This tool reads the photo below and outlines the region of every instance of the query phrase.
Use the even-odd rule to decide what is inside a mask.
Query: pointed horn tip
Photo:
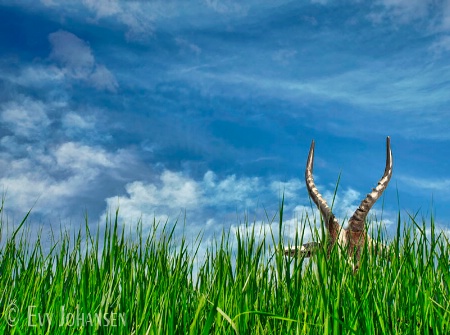
[[[386,148],[389,156],[390,155],[392,156],[390,141],[390,136],[387,136],[386,143]]]
[[[316,141],[312,140],[311,145],[309,151],[306,168],[305,174],[306,173],[310,170],[312,171],[313,165],[314,154],[315,142]]]

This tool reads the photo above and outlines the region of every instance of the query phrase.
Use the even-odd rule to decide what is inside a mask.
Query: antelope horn
[[[308,192],[311,198],[318,208],[322,216],[325,223],[327,229],[330,235],[331,243],[335,242],[339,234],[341,228],[338,222],[327,203],[319,192],[314,182],[313,174],[314,156],[314,148],[315,144],[314,139],[311,144],[306,166],[305,175],[306,184]]]
[[[370,210],[377,200],[381,195],[386,188],[391,178],[392,174],[393,166],[393,162],[392,153],[390,145],[390,138],[388,135],[386,142],[386,165],[385,169],[384,174],[380,180],[375,188],[373,188],[371,193],[367,194],[366,198],[362,202],[353,215],[349,220],[349,225],[348,230],[355,232],[363,232],[365,229],[365,220]]]

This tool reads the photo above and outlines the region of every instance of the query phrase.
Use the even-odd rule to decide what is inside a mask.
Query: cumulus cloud
[[[101,168],[102,167],[111,167],[113,164],[111,156],[104,150],[100,148],[95,148],[77,143],[72,142],[68,142],[60,145],[54,152],[54,156],[59,167],[66,170],[81,171],[85,173],[95,167]]]
[[[221,235],[223,229],[230,230],[230,242],[232,247],[236,243],[235,235],[238,231],[245,236],[251,233],[251,229],[255,229],[255,237],[258,241],[265,237],[271,244],[271,231],[278,239],[278,219],[263,221],[266,209],[270,217],[277,213],[280,193],[282,189],[289,190],[286,201],[298,202],[301,195],[291,193],[298,188],[298,180],[282,182],[268,182],[258,177],[238,177],[234,175],[230,175],[220,178],[212,171],[207,171],[200,180],[196,180],[180,172],[164,170],[153,182],[136,181],[125,185],[126,194],[107,198],[107,209],[101,217],[99,222],[104,222],[109,212],[119,208],[119,219],[121,224],[132,227],[141,219],[145,231],[155,221],[163,224],[178,221],[177,231],[184,236],[194,239],[199,233],[203,236],[197,256],[201,259],[207,247],[212,241],[215,234]],[[248,211],[253,211],[261,204],[264,210],[255,222],[248,216]],[[285,230],[290,232],[295,231],[297,221],[287,219]],[[181,233],[183,216],[186,215],[188,232]],[[236,218],[242,213],[246,213],[244,218]]]
[[[52,102],[47,103],[19,94],[14,101],[4,103],[0,108],[0,121],[5,127],[6,133],[2,134],[0,141],[1,150],[0,155],[0,188],[6,190],[9,209],[19,212],[27,211],[39,198],[39,205],[35,208],[35,212],[45,213],[61,210],[61,215],[65,214],[65,202],[69,199],[78,197],[92,188],[92,184],[98,177],[118,168],[131,160],[126,151],[109,152],[97,146],[68,140],[64,141],[59,137],[64,133],[63,138],[70,134],[73,129],[80,128],[85,132],[95,126],[95,122],[90,117],[82,117],[73,111],[61,116],[57,114],[52,115],[48,112],[56,108]],[[64,125],[59,130],[56,126],[60,124]]]
[[[231,175],[219,179],[215,173],[209,170],[205,173],[202,180],[195,180],[179,172],[164,170],[155,182],[147,183],[140,181],[136,181],[126,185],[126,195],[105,199],[109,208],[114,208],[119,204],[121,216],[124,221],[135,220],[143,216],[148,223],[155,217],[162,218],[177,217],[182,211],[186,210],[192,221],[205,225],[211,220],[215,220],[219,218],[205,216],[209,209],[213,209],[212,214],[225,216],[231,213],[236,213],[236,210],[243,211],[249,208],[257,207],[260,202],[269,201],[278,203],[280,189],[275,189],[276,181],[266,185],[259,177],[238,177]],[[298,181],[281,183],[291,191],[295,189]],[[289,197],[297,198],[298,194],[289,193]]]
[[[90,47],[86,42],[70,32],[61,30],[50,34],[48,38],[52,48],[49,58],[57,62],[67,77],[77,80],[83,81],[91,85],[100,90],[106,90],[114,92],[118,89],[118,84],[114,76],[104,65],[97,63]]]
[[[74,142],[67,142],[46,150],[38,147],[31,148],[33,154],[15,159],[11,153],[3,153],[0,157],[0,167],[3,172],[0,178],[0,186],[7,191],[8,207],[19,211],[29,209],[39,199],[40,205],[36,207],[35,212],[47,213],[51,211],[60,210],[62,215],[66,214],[64,208],[66,201],[92,189],[92,183],[102,174],[124,165],[130,159],[125,151],[108,152],[101,148]]]
[[[272,191],[280,195],[282,195],[282,194],[287,198],[295,198],[298,194],[300,190],[300,189],[304,187],[304,183],[299,179],[295,178],[287,182],[275,181],[271,182],[270,187]]]
[[[125,186],[126,196],[113,197],[106,199],[108,208],[113,209],[119,206],[120,210],[120,215],[124,222],[131,222],[135,223],[137,219],[143,217],[145,223],[151,223],[154,217],[159,221],[166,221],[169,217],[173,218],[178,216],[183,209],[191,209],[199,205],[200,192],[198,184],[192,179],[185,177],[181,174],[168,171],[164,171],[161,175],[158,183],[151,183],[147,184],[141,181],[137,181],[130,183]]]
[[[217,180],[217,176],[212,171],[208,171],[205,175],[202,184],[206,197],[202,200],[205,204],[213,206],[230,203],[237,203],[244,204],[245,207],[254,206],[256,205],[258,194],[265,188],[257,177],[243,177],[238,179],[235,174],[228,176],[222,180]]]
[[[106,201],[108,210],[112,210],[118,207],[121,220],[126,224],[133,224],[142,219],[143,224],[151,224],[154,219],[164,222],[175,220],[186,213],[190,226],[209,231],[215,231],[224,224],[229,224],[233,231],[248,232],[247,220],[251,227],[255,227],[257,233],[266,233],[272,230],[277,236],[278,228],[278,221],[275,217],[273,222],[252,221],[249,217],[244,218],[240,223],[236,221],[236,213],[244,213],[248,210],[253,210],[260,205],[265,211],[260,213],[264,218],[267,213],[270,217],[277,214],[279,201],[283,191],[285,196],[285,202],[291,204],[284,207],[283,229],[285,236],[292,240],[298,231],[305,228],[305,239],[311,239],[311,229],[320,229],[320,214],[315,205],[309,206],[305,205],[308,201],[307,194],[299,190],[304,187],[298,178],[283,182],[277,181],[268,182],[262,179],[254,177],[238,177],[231,175],[220,178],[212,171],[207,171],[201,180],[196,180],[181,173],[164,170],[154,182],[135,181],[126,185],[126,194],[107,198]],[[333,211],[339,221],[345,224],[356,209],[362,199],[361,193],[350,188],[336,195]],[[330,206],[333,200],[334,192],[322,187],[324,197]],[[374,207],[371,214],[380,214]],[[104,220],[106,213],[104,213],[100,221]],[[266,206],[271,207],[268,211]]]
[[[51,122],[46,113],[44,104],[42,102],[34,100],[21,96],[22,99],[10,102],[3,105],[0,116],[0,120],[8,126],[8,129],[18,136],[30,138],[40,138],[42,133],[41,130],[47,127]]]

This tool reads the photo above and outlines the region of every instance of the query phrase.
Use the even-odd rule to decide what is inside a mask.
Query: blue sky
[[[311,139],[316,141],[315,180],[321,192],[330,202],[337,178],[342,173],[334,211],[339,218],[349,217],[384,172],[386,136],[391,136],[395,170],[388,189],[373,210],[379,219],[383,202],[383,220],[390,233],[399,210],[404,217],[418,212],[428,219],[432,210],[439,227],[450,229],[450,1],[402,0],[356,1],[244,1],[223,0],[175,1],[52,0],[0,1],[0,186],[6,194],[5,212],[9,221],[18,222],[32,206],[32,221],[48,226],[79,227],[86,211],[93,225],[103,221],[106,214],[120,206],[121,222],[133,226],[142,217],[145,226],[153,220],[186,220],[186,234],[204,232],[207,237],[231,226],[234,230],[247,218],[268,228],[267,216],[276,215],[283,190],[285,194],[285,228],[291,237],[299,217],[312,210],[304,183],[304,170]]]

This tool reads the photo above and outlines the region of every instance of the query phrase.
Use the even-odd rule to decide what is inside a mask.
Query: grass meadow
[[[6,236],[6,223],[3,218],[0,224],[2,236],[0,255],[0,334],[450,334],[450,246],[448,237],[435,231],[433,217],[419,220],[411,216],[404,220],[398,215],[396,236],[392,237],[384,255],[374,255],[367,249],[363,254],[359,271],[354,274],[344,255],[334,248],[328,258],[324,250],[311,259],[289,258],[283,255],[283,248],[289,244],[277,236],[282,236],[283,206],[279,214],[278,232],[271,232],[260,239],[253,223],[247,223],[247,228],[233,236],[227,231],[213,240],[203,257],[197,258],[201,236],[193,246],[188,244],[183,236],[176,236],[174,223],[154,223],[149,233],[143,233],[141,223],[131,235],[117,222],[117,213],[107,220],[105,229],[90,231],[88,221],[75,234],[59,233],[48,250],[43,245],[41,235],[30,237],[26,218]],[[311,225],[307,218],[298,224],[299,230],[295,243],[302,244],[302,227]],[[322,237],[320,231],[315,233],[317,239]]]

